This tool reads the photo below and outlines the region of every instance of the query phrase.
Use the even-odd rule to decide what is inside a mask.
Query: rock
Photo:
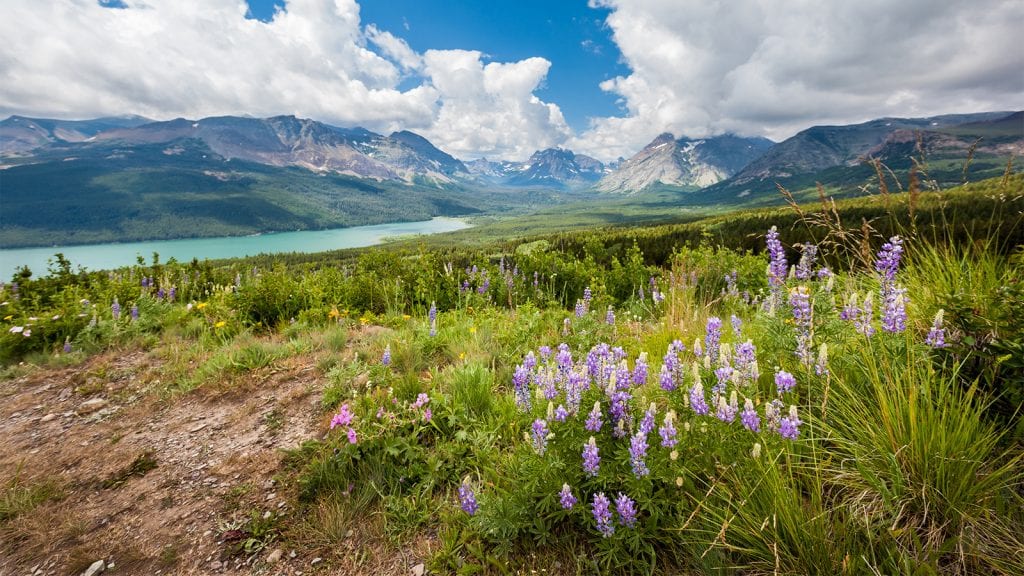
[[[295,550],[293,550],[289,552],[289,557],[293,559],[297,557],[297,553]]]
[[[92,413],[106,406],[107,400],[100,398],[95,398],[86,401],[79,405],[77,412],[80,415]]]
[[[55,420],[58,416],[58,415],[54,413],[50,413],[40,418],[39,422],[42,423],[46,423]]]
[[[275,549],[267,556],[266,561],[269,564],[274,564],[280,561],[283,555],[283,551],[280,549]]]
[[[204,429],[207,425],[207,423],[202,423],[189,429],[190,434],[191,433],[195,433]]]
[[[425,566],[422,562],[412,567],[412,576],[423,576],[425,570]]]
[[[222,566],[222,562],[218,561],[214,561],[210,564],[210,568],[214,570],[220,570]]]
[[[106,567],[105,561],[101,559],[96,561],[92,564],[89,567],[85,572],[83,572],[82,576],[95,576],[105,571]]]
[[[312,558],[311,564],[310,562],[311,566],[314,566],[321,562],[322,562],[322,558],[318,557],[317,557],[313,559]]]

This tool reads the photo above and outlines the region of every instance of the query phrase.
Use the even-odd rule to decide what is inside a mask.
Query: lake
[[[202,260],[238,257],[261,254],[294,252],[307,253],[375,245],[397,236],[432,234],[463,229],[471,226],[461,219],[437,217],[427,221],[384,224],[325,230],[271,233],[250,236],[206,238],[30,248],[0,250],[0,280],[9,281],[13,273],[23,265],[28,265],[36,278],[47,274],[49,259],[59,252],[71,261],[73,271],[82,266],[89,270],[109,269],[135,264],[139,254],[149,263],[154,251],[159,254],[161,263],[173,257],[180,262],[188,262],[195,258]]]

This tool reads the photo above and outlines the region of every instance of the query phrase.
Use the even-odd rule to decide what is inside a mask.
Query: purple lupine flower
[[[620,524],[627,527],[633,527],[636,522],[636,510],[634,501],[624,494],[620,492],[615,502],[616,506],[616,512],[618,512]]]
[[[744,410],[740,413],[741,422],[745,428],[753,432],[758,432],[760,428],[760,418],[753,405],[752,399],[745,399]]]
[[[884,244],[876,256],[875,269],[882,274],[883,281],[892,282],[898,270],[903,249],[902,240],[899,236],[893,236],[890,241]]]
[[[647,356],[646,352],[642,352],[635,362],[634,369],[632,375],[632,381],[635,386],[640,386],[646,383],[648,375],[648,371]]]
[[[776,398],[765,405],[765,418],[768,424],[767,428],[772,429],[777,429],[779,425],[781,416],[781,412],[784,405],[780,399]]]
[[[558,422],[565,422],[567,419],[569,414],[565,406],[560,404],[556,408],[554,412],[554,420]]]
[[[558,352],[556,355],[556,361],[561,371],[567,372],[572,367],[573,363],[571,351],[569,345],[565,343],[561,343],[558,347]]]
[[[900,333],[904,331],[906,327],[906,311],[905,307],[906,299],[906,289],[901,287],[892,286],[884,296],[883,309],[881,322],[883,330],[892,333]]]
[[[353,420],[353,415],[350,410],[348,403],[343,403],[339,409],[339,411],[332,419],[330,425],[330,429],[333,429],[339,426],[343,426],[350,427]]]
[[[470,284],[468,279],[464,280],[460,286],[460,292],[467,292],[470,288]]]
[[[571,326],[570,319],[567,317],[563,319],[563,323],[562,334],[567,336],[570,332]]]
[[[662,440],[661,443],[661,447],[672,448],[677,444],[677,431],[674,425],[675,412],[670,410],[666,415],[664,419],[663,424],[659,429],[659,434]]]
[[[133,303],[132,307],[130,309],[130,316],[132,321],[134,321],[138,320],[139,314],[139,310],[137,304]]]
[[[659,376],[659,382],[662,389],[668,391],[676,390],[676,384],[674,378],[672,369],[670,368],[668,364],[663,364]]]
[[[168,299],[170,302],[174,302],[176,298],[176,287],[172,286],[169,291],[168,295]]]
[[[157,300],[162,300],[165,298],[166,294],[165,290],[162,287],[157,290],[156,296]]]
[[[721,319],[717,317],[710,317],[707,321],[704,345],[706,354],[710,359],[713,364],[718,362],[722,323]]]
[[[478,509],[478,505],[476,499],[475,494],[468,480],[464,480],[458,491],[461,509],[470,516],[474,515]]]
[[[585,315],[586,311],[585,306],[582,300],[577,300],[575,307],[575,315],[577,318],[581,318]]]
[[[70,354],[72,351],[72,346],[70,342],[69,337],[66,337],[65,342],[63,346],[63,352],[66,354]]]
[[[797,344],[796,353],[802,364],[809,366],[811,362],[811,336],[810,331],[812,323],[812,310],[810,302],[809,292],[805,286],[799,286],[790,291],[789,302],[791,306],[797,331]]]
[[[766,243],[769,254],[769,267],[768,269],[769,283],[775,303],[781,300],[781,287],[785,282],[786,277],[788,273],[788,266],[784,249],[781,243],[778,239],[778,233],[777,229],[774,225],[766,235]]]
[[[857,305],[857,296],[855,292],[849,296],[840,314],[840,319],[847,321],[854,321],[860,318],[862,310]]]
[[[652,290],[652,299],[655,304],[659,304],[665,300],[665,294],[657,290]]]
[[[546,421],[542,419],[536,419],[532,426],[532,433],[531,435],[533,448],[538,454],[542,455],[545,453],[548,439],[549,429]]]
[[[587,310],[589,310],[589,306],[591,302],[592,298],[592,292],[589,286],[585,288],[583,295],[583,303]]]
[[[540,355],[541,359],[547,361],[550,356],[551,356],[552,350],[549,346],[542,346],[538,348],[538,352]]]
[[[833,275],[830,269],[826,267],[823,267],[817,270],[817,276],[819,280],[823,280],[827,279]]]
[[[781,370],[775,374],[775,382],[778,394],[780,395],[789,391],[796,385],[796,379],[791,373]]]
[[[430,328],[429,336],[434,338],[437,334],[437,310],[436,303],[432,302],[431,306],[428,312],[428,320]]]
[[[610,403],[609,412],[612,420],[617,428],[613,433],[616,437],[621,437],[619,424],[625,424],[628,419],[629,403],[632,397],[627,390],[618,390],[613,392],[610,398]]]
[[[733,314],[730,319],[732,328],[734,335],[738,337],[741,335],[742,325],[742,321],[737,315]]]
[[[606,538],[610,536],[614,533],[615,529],[612,523],[612,513],[610,509],[610,501],[604,494],[599,492],[594,495],[592,507],[592,512],[599,532]]]
[[[523,362],[522,367],[528,372],[532,371],[537,365],[537,361],[536,357],[532,351],[529,351],[524,358]]]
[[[599,402],[595,402],[594,406],[585,423],[585,429],[591,432],[598,432],[603,424],[602,413]]]
[[[536,290],[537,289],[539,284],[539,272],[535,270],[533,277],[533,286]]]
[[[726,283],[725,294],[732,296],[738,296],[739,294],[737,283],[738,275],[736,270],[734,270],[730,273],[725,275],[724,278]]]
[[[598,448],[595,439],[592,435],[584,446],[582,453],[583,465],[583,469],[587,475],[596,477],[599,473],[600,458]]]
[[[714,371],[716,378],[716,384],[711,388],[712,395],[716,398],[725,393],[729,381],[733,378],[734,370],[731,366],[726,365],[718,368]]]
[[[573,495],[569,484],[565,483],[559,495],[560,497],[560,503],[563,509],[568,510],[573,508],[577,502],[577,498]]]
[[[651,403],[640,423],[638,429],[642,434],[646,435],[653,431],[655,424],[656,407],[654,403]]]
[[[734,390],[728,403],[723,395],[718,398],[718,405],[716,411],[716,418],[727,423],[732,423],[735,419],[738,410],[737,395]]]
[[[801,256],[795,270],[795,275],[797,279],[804,280],[810,279],[812,275],[812,269],[815,263],[817,255],[817,246],[812,244],[803,244],[801,251]]]
[[[697,381],[690,389],[689,394],[690,404],[693,411],[699,415],[707,415],[709,412],[709,408],[706,401],[703,387],[701,383]]]
[[[149,280],[147,277],[143,276],[141,280],[141,287],[145,288],[149,287]]]
[[[641,285],[638,290],[638,296],[640,301],[642,301],[645,299],[645,295],[643,287]]]
[[[758,367],[756,357],[756,348],[750,339],[745,342],[741,343],[736,346],[734,359],[735,369],[733,376],[737,379],[737,385],[742,386],[749,383],[755,382],[759,376]]]
[[[477,292],[482,295],[486,293],[490,286],[490,279],[485,277],[483,283],[477,288]]]
[[[790,407],[788,416],[781,418],[778,429],[780,436],[786,439],[795,440],[799,434],[798,426],[803,422],[798,418],[796,405],[791,405]]]
[[[530,371],[526,368],[524,360],[524,365],[518,366],[515,370],[512,379],[516,405],[521,410],[525,412],[530,410],[531,406],[531,401],[529,387]]]
[[[385,348],[385,349],[382,355],[381,364],[386,367],[391,365],[391,351],[389,343]]]
[[[606,316],[605,321],[606,319],[606,324],[614,326],[616,318],[612,307],[610,305],[607,310]]]
[[[119,320],[120,315],[121,311],[121,307],[116,296],[115,297],[111,306],[111,310],[113,319],[115,321]]]
[[[540,371],[536,376],[536,383],[538,388],[542,390],[545,399],[552,400],[558,396],[556,377],[549,367]]]
[[[704,355],[702,346],[699,338],[696,338],[694,342],[694,347],[693,352],[696,358],[702,358]]]
[[[945,331],[943,327],[943,310],[940,309],[937,313],[933,321],[933,323],[926,338],[926,344],[934,348],[942,348],[946,346],[945,335]]]

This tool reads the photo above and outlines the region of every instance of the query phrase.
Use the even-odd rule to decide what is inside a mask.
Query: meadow
[[[497,241],[479,230],[384,248],[218,262],[152,262],[108,272],[77,271],[58,257],[47,277],[20,277],[0,288],[0,357],[8,383],[35,371],[73,369],[99,354],[143,350],[163,361],[144,393],[171,403],[207,390],[261,392],[269,372],[298,356],[315,359],[318,432],[284,453],[274,478],[296,514],[261,516],[259,510],[225,506],[221,513],[246,538],[226,553],[261,565],[274,547],[313,551],[321,569],[369,570],[377,559],[427,540],[424,568],[430,573],[699,574],[1024,574],[1024,419],[1024,261],[1022,175],[1009,175],[945,192],[883,193],[855,200],[813,202],[672,224],[541,233]],[[61,489],[26,468],[1,471],[0,531],[11,544],[34,509],[61,498]]]

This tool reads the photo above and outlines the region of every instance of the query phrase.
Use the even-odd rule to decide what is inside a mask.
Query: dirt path
[[[0,384],[0,479],[19,477],[23,485],[51,484],[64,493],[0,525],[0,575],[79,575],[99,559],[109,565],[107,574],[227,574],[246,573],[297,574],[308,571],[314,559],[282,550],[282,559],[270,567],[264,562],[273,545],[256,556],[230,555],[222,537],[254,511],[289,514],[290,507],[274,480],[282,457],[282,451],[323,433],[322,412],[317,407],[323,382],[310,358],[296,357],[249,375],[233,389],[202,390],[167,400],[152,391],[159,387],[159,359],[140,351],[99,355],[74,368],[38,371]]]

